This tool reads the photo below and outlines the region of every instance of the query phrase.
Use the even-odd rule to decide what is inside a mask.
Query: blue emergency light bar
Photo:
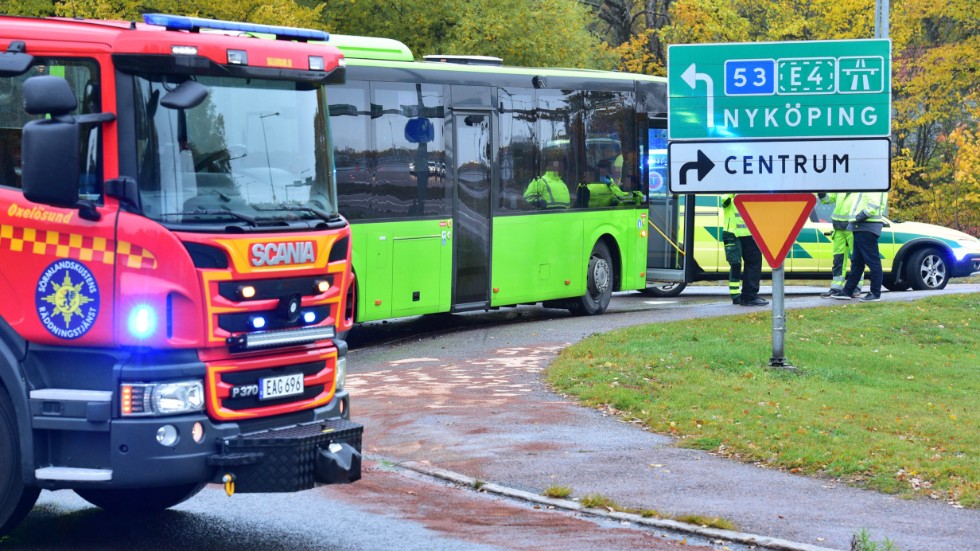
[[[329,33],[323,31],[290,27],[226,21],[176,15],[156,14],[144,14],[144,22],[149,25],[160,26],[164,27],[168,30],[178,30],[196,32],[205,29],[251,33],[260,33],[271,34],[281,39],[310,40],[329,41]]]

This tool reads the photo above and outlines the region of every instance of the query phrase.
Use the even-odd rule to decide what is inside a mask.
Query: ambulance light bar
[[[178,30],[194,32],[198,32],[202,29],[243,32],[244,33],[262,33],[275,35],[277,39],[290,39],[303,41],[310,40],[329,41],[329,33],[323,31],[290,27],[240,22],[235,22],[185,16],[161,14],[144,14],[144,22],[149,25],[164,27],[168,30]]]

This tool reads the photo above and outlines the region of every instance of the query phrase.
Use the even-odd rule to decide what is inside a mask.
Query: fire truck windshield
[[[193,107],[174,107],[176,102],[167,100],[167,94],[177,89],[182,77],[136,76],[136,147],[141,205],[146,216],[170,224],[244,224],[252,226],[280,225],[289,222],[330,220],[338,217],[325,90],[323,86],[300,82],[219,76],[199,76],[194,79],[208,88],[207,96]]]

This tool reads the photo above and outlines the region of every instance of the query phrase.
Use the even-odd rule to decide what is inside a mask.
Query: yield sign
[[[734,202],[764,256],[771,267],[775,269],[780,267],[809,215],[816,201],[814,194],[742,194],[735,197]]]

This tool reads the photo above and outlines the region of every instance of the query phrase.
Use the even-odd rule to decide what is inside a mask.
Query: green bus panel
[[[451,304],[452,266],[452,227],[450,219],[396,222],[352,223],[353,263],[357,286],[357,305],[356,320],[360,322],[449,311]]]
[[[630,209],[552,214],[498,217],[493,222],[492,264],[493,268],[491,306],[502,306],[581,296],[586,292],[586,272],[592,248],[601,237],[610,245],[610,249],[623,290],[634,290],[645,288],[646,252],[647,240],[640,234],[646,223],[641,213]]]

